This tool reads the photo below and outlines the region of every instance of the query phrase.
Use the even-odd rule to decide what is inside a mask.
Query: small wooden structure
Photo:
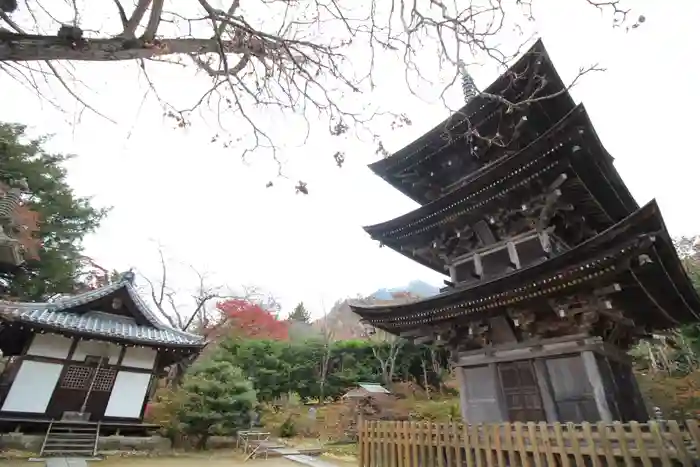
[[[345,435],[352,440],[356,440],[358,436],[360,423],[364,420],[393,420],[397,419],[393,412],[394,404],[397,398],[388,390],[379,384],[371,383],[358,383],[357,387],[349,390],[342,398],[346,403],[346,419],[349,423],[345,428]]]
[[[358,383],[357,387],[349,390],[341,397],[344,399],[362,399],[368,397],[378,397],[376,398],[392,397],[390,391],[383,387],[382,385],[373,383]]]
[[[574,424],[546,423],[512,423],[477,425],[465,425],[453,423],[436,424],[420,422],[365,422],[360,432],[359,447],[359,467],[476,467],[497,467],[515,466],[532,467],[551,466],[574,467],[605,466],[674,466],[692,467],[700,461],[697,450],[700,440],[700,427],[697,421],[691,419],[684,430],[677,422],[621,423]]]
[[[0,380],[0,424],[6,431],[19,424],[26,425],[65,421],[120,426],[139,425],[142,421],[145,407],[157,378],[169,366],[181,360],[196,356],[206,343],[202,337],[169,327],[158,319],[139,296],[132,283],[133,273],[125,273],[119,282],[96,290],[48,303],[28,303],[0,302],[0,348],[5,356],[12,357]]]
[[[513,421],[646,421],[648,416],[626,354],[631,345],[654,332],[700,321],[700,300],[678,258],[657,205],[653,200],[641,208],[630,194],[597,135],[584,106],[575,104],[557,73],[540,40],[482,94],[470,95],[466,105],[450,118],[393,155],[369,166],[383,179],[422,205],[418,209],[386,222],[364,228],[374,240],[450,278],[441,294],[424,300],[400,304],[355,303],[350,306],[368,325],[419,343],[429,343],[450,348],[460,383],[462,417],[470,423]]]

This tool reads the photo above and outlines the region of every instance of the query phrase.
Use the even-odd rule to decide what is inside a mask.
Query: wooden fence
[[[364,421],[359,432],[359,467],[541,467],[676,466],[689,466],[700,465],[697,449],[700,441],[700,425],[692,420],[681,426],[676,422],[622,423],[575,424],[545,423],[508,423],[488,425],[466,425],[455,423]]]

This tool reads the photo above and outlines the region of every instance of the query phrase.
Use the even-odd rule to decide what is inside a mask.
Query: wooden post
[[[520,269],[521,267],[519,258],[516,247],[514,242],[507,242],[507,250],[511,264],[514,269]]]
[[[450,280],[453,284],[457,284],[458,283],[457,278],[457,266],[453,265],[450,265],[448,269],[449,270]]]
[[[460,388],[460,410],[463,422],[468,424],[468,394],[466,376],[466,369],[457,366],[456,371]]]
[[[497,404],[499,411],[499,422],[510,421],[508,406],[507,406],[498,369],[497,363],[490,363],[488,366],[494,379],[497,390],[495,395]]]
[[[591,351],[583,351],[581,355],[587,375],[593,389],[594,396],[600,419],[603,421],[610,423],[613,421],[607,400],[604,384],[596,361],[595,354]]]
[[[549,380],[545,363],[542,359],[534,359],[533,365],[537,382],[545,413],[546,419],[549,423],[558,421],[558,415],[555,403],[552,394],[551,385],[549,384]]]
[[[365,452],[366,436],[364,424],[363,420],[362,415],[358,415],[358,420],[356,424],[358,432],[358,455],[359,467],[365,467],[367,460],[365,457]]]

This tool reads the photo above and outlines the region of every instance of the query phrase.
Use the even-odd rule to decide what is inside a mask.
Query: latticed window
[[[113,385],[116,377],[116,370],[112,368],[100,368],[96,376],[93,386],[93,391],[102,391],[107,392],[111,391]]]
[[[61,381],[60,387],[64,389],[71,389],[78,390],[87,389],[90,382],[90,378],[93,368],[79,365],[70,365],[68,368]]]

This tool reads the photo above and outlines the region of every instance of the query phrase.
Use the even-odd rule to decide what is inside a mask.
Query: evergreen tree
[[[196,448],[204,449],[210,436],[215,435],[232,435],[241,429],[250,428],[251,414],[256,404],[256,394],[252,384],[231,361],[216,357],[196,363],[185,377],[181,389],[183,393],[183,402],[178,411],[178,419],[183,433],[198,437]]]
[[[289,314],[288,320],[306,323],[310,323],[311,319],[309,312],[305,308],[303,302],[299,302],[294,309],[290,315]]]
[[[88,199],[75,196],[66,180],[66,171],[62,164],[71,156],[47,153],[43,148],[46,138],[32,140],[28,138],[22,125],[0,123],[0,184],[13,185],[22,180],[26,181],[29,193],[26,206],[38,215],[40,247],[37,258],[31,258],[18,269],[0,274],[0,295],[7,295],[24,300],[42,300],[58,293],[73,293],[78,288],[83,261],[81,240],[96,229],[108,210],[94,208]]]

